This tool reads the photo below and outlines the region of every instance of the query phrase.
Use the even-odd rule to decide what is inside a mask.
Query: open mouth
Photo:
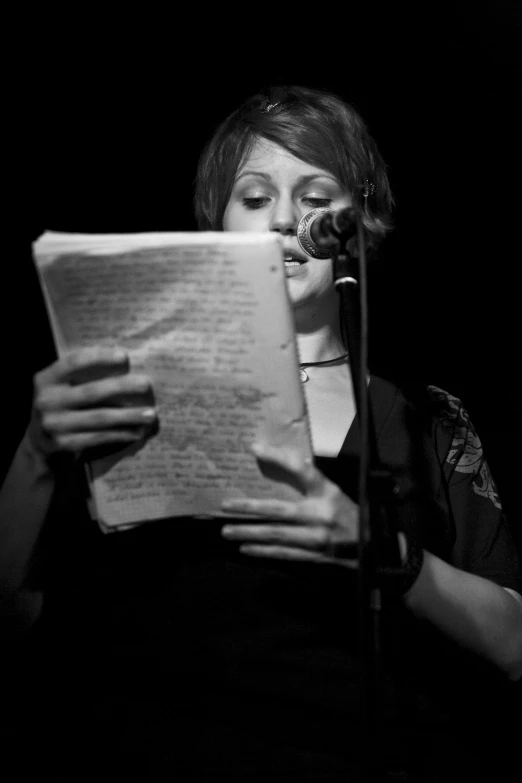
[[[296,251],[288,249],[284,249],[284,257],[286,278],[293,277],[302,274],[306,265],[308,258]]]
[[[295,272],[299,271],[302,266],[308,261],[308,258],[302,254],[296,251],[288,249],[284,249],[284,256],[285,268],[287,272]]]

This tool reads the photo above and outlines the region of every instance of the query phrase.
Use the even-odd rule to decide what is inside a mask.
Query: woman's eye
[[[244,207],[251,210],[258,209],[266,205],[269,200],[268,197],[246,197],[242,199],[242,201]]]
[[[262,197],[243,197],[242,203],[245,208],[249,210],[253,210],[262,208],[268,204],[270,200],[270,198],[266,196]],[[332,202],[331,198],[310,197],[306,196],[302,200],[307,206],[316,207],[328,207]]]
[[[332,203],[332,199],[330,198],[303,197],[303,202],[313,207],[328,207]]]

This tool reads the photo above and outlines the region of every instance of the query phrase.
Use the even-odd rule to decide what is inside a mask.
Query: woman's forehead
[[[236,180],[240,178],[262,174],[268,175],[271,179],[290,178],[298,179],[307,176],[324,176],[330,179],[335,179],[332,174],[325,170],[300,159],[276,143],[263,139],[258,138],[238,169]]]

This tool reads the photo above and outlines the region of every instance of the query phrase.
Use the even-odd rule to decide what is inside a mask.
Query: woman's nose
[[[286,235],[290,234],[292,235],[296,233],[297,227],[299,220],[299,215],[294,205],[290,202],[281,202],[276,205],[272,213],[270,223],[270,230],[275,231]]]

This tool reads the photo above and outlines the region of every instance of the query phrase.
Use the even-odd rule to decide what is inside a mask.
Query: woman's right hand
[[[69,353],[35,375],[32,414],[28,434],[32,446],[46,457],[61,453],[79,455],[87,450],[123,447],[153,434],[157,421],[151,380],[146,376],[129,372],[129,356],[119,348],[99,347],[80,349]]]

